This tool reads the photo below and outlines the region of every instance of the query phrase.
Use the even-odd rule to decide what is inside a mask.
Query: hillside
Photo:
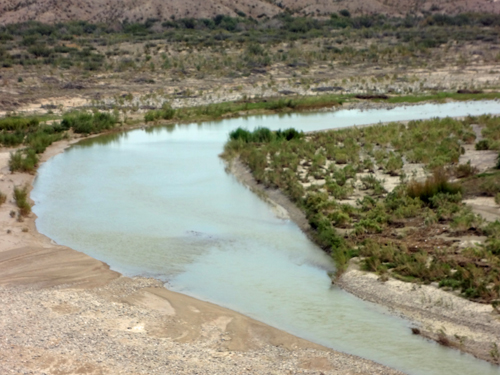
[[[222,14],[234,16],[239,13],[255,18],[271,17],[281,12],[288,11],[296,15],[302,15],[306,14],[320,17],[345,9],[354,15],[378,13],[394,16],[401,16],[411,12],[419,14],[426,13],[439,13],[454,14],[466,12],[483,12],[500,13],[500,1],[494,0],[449,0],[445,1],[431,0],[283,0],[208,0],[201,2],[194,0],[171,0],[167,2],[163,0],[36,0],[0,0],[0,25],[34,20],[49,23],[62,22],[72,20],[82,20],[94,22],[111,22],[128,20],[132,22],[140,22],[149,19],[168,20],[174,18],[211,18],[218,14]]]

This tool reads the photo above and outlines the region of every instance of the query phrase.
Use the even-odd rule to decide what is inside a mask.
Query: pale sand
[[[34,176],[22,173],[10,174],[8,167],[9,150],[0,150],[0,191],[8,195],[7,202],[0,207],[0,302],[4,308],[0,309],[0,373],[49,374],[278,374],[397,374],[401,373],[367,360],[328,349],[266,325],[236,312],[165,289],[160,281],[152,279],[124,277],[110,269],[107,265],[84,254],[56,244],[36,231],[34,214],[20,222],[9,216],[11,210],[17,211],[12,195],[14,185],[32,184]],[[43,161],[63,151],[71,142],[63,141],[50,146],[43,156]]]

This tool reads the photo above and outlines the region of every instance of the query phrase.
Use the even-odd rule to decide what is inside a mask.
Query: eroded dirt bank
[[[230,310],[167,290],[159,280],[123,277],[103,263],[69,248],[57,245],[36,231],[34,214],[20,222],[10,216],[10,211],[16,211],[13,195],[13,187],[33,183],[34,176],[26,174],[10,174],[8,167],[9,150],[1,150],[0,155],[0,190],[7,195],[7,202],[0,206],[0,301],[4,307],[0,311],[0,367],[3,373],[48,374],[284,374],[402,374],[397,371],[364,359],[330,350],[271,327]],[[42,162],[65,149],[71,142],[62,141],[50,146],[43,156]]]

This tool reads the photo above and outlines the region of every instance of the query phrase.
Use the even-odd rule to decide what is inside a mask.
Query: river
[[[494,100],[463,103],[431,104],[395,108],[390,110],[346,110],[330,112],[249,117],[197,124],[167,126],[98,137],[81,142],[41,165],[31,196],[35,202],[36,223],[38,230],[59,244],[68,246],[105,262],[122,274],[152,276],[165,281],[168,288],[236,310],[263,322],[332,348],[367,358],[411,374],[500,374],[500,368],[411,334],[409,322],[389,314],[385,308],[362,301],[331,284],[327,273],[335,268],[331,259],[308,239],[293,222],[277,218],[270,207],[225,171],[223,162],[218,157],[231,130],[240,127],[251,129],[261,125],[275,130],[293,127],[306,131],[399,120],[500,112],[500,104]]]

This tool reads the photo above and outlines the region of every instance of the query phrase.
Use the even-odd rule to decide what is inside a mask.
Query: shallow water
[[[328,113],[240,118],[226,121],[155,128],[149,131],[137,130],[117,135],[105,136],[82,142],[50,160],[41,167],[32,192],[39,231],[59,243],[84,252],[107,263],[114,269],[128,275],[149,275],[165,280],[169,288],[237,310],[262,321],[300,336],[336,349],[365,357],[412,374],[500,374],[499,368],[412,335],[407,321],[389,315],[384,308],[360,300],[331,285],[327,272],[335,269],[329,257],[306,238],[294,223],[276,218],[270,207],[224,171],[224,166],[218,156],[230,130],[240,126],[250,128],[264,126],[274,129],[296,127],[305,131],[386,121],[500,112],[497,101],[416,106],[389,110],[343,111]]]

